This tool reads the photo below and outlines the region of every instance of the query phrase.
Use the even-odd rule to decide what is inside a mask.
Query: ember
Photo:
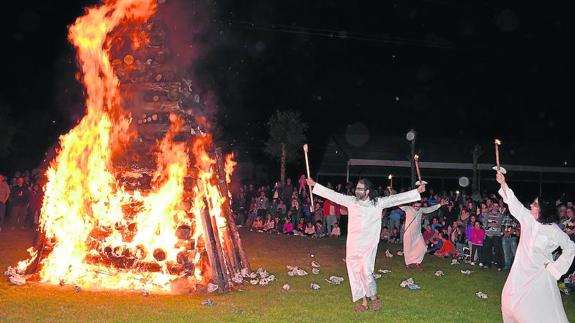
[[[78,62],[82,69],[81,79],[86,89],[86,113],[75,128],[60,138],[60,150],[47,171],[47,182],[40,220],[41,236],[35,248],[29,248],[30,258],[18,264],[18,272],[29,274],[43,282],[54,284],[70,284],[82,289],[122,289],[151,291],[192,290],[207,289],[208,284],[215,284],[221,292],[233,287],[232,278],[249,272],[249,264],[243,252],[240,239],[230,214],[228,185],[235,163],[230,155],[223,157],[219,149],[214,149],[209,133],[194,107],[185,106],[185,101],[200,103],[199,94],[192,92],[187,80],[179,78],[166,62],[169,52],[162,40],[165,35],[161,22],[153,19],[157,9],[155,0],[106,1],[102,6],[90,8],[69,28],[69,38],[77,50]]]

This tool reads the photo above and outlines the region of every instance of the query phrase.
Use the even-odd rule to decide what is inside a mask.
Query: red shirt
[[[454,256],[457,252],[455,247],[451,241],[449,240],[444,240],[443,243],[442,247],[439,249],[439,253],[444,255],[448,255],[453,254]]]

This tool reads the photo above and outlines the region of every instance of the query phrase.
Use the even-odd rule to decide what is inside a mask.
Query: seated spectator
[[[452,243],[454,243],[456,247],[456,249],[461,255],[463,252],[463,247],[464,249],[467,245],[464,233],[463,234],[462,225],[463,225],[460,221],[456,221],[454,224],[454,228],[451,235],[451,239]]]
[[[387,243],[389,241],[390,237],[389,233],[388,228],[387,226],[384,226],[381,231],[380,238],[381,241]]]
[[[264,224],[263,231],[268,232],[270,232],[274,230],[275,226],[275,222],[271,214],[268,213],[266,220]]]
[[[442,226],[439,222],[439,219],[437,217],[433,217],[431,226],[432,230],[434,230],[439,227]]]
[[[458,253],[453,243],[449,240],[449,236],[447,234],[443,234],[440,238],[442,244],[441,248],[437,250],[434,254],[435,256],[444,257],[448,257],[450,256],[455,258],[458,257]]]
[[[399,230],[398,229],[394,227],[392,230],[392,232],[389,238],[389,242],[394,243],[399,243],[401,242]]]
[[[288,216],[288,219],[287,217],[283,226],[283,232],[284,234],[293,235],[294,233],[294,228],[293,223],[292,223],[290,218]]]
[[[258,215],[252,225],[252,229],[256,230],[260,230],[260,231],[264,229],[264,223],[261,217],[259,216]]]
[[[422,233],[425,244],[429,246],[430,245],[434,235],[434,230],[432,230],[430,224],[426,225],[424,230],[423,233]]]
[[[275,233],[279,233],[283,232],[283,221],[279,218],[281,217],[276,216],[274,220],[274,229]]]
[[[300,232],[304,232],[305,228],[305,225],[304,218],[299,218],[299,219],[296,230]]]
[[[304,235],[310,236],[310,237],[315,235],[315,227],[312,222],[308,222],[306,225],[304,233],[306,234]]]
[[[340,228],[338,223],[336,221],[333,226],[329,236],[329,238],[333,238],[336,239],[340,237],[341,233]]]

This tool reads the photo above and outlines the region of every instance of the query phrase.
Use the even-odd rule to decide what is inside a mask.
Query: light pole
[[[415,163],[414,159],[415,153],[415,147],[416,133],[414,129],[412,129],[406,133],[406,139],[410,142],[411,148],[410,162],[411,164],[411,187],[415,187]]]

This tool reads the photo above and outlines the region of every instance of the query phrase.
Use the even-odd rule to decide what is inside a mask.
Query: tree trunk
[[[476,145],[474,148],[473,153],[473,171],[472,192],[472,197],[473,199],[477,199],[480,195],[479,176],[478,161],[480,156],[482,155],[482,151],[480,146]]]
[[[286,163],[286,147],[284,143],[281,143],[281,149],[280,168],[280,180],[282,184],[285,184]]]

